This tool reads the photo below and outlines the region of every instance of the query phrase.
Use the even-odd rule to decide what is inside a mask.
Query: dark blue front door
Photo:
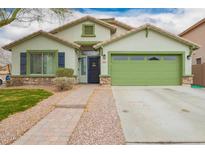
[[[100,57],[88,57],[88,83],[99,83],[100,67]]]

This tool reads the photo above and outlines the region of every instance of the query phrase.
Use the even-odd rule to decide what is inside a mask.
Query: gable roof
[[[80,23],[89,20],[87,21],[91,21],[103,26],[111,30],[112,34],[113,33],[116,31],[116,27],[110,24],[96,18],[89,16],[85,16],[81,18],[73,21],[61,26],[54,29],[49,32],[52,33],[56,33],[65,29],[71,27]]]
[[[203,19],[199,21],[187,29],[178,35],[181,36],[182,36],[186,34],[196,28],[204,23],[205,23],[205,18],[203,18]]]
[[[119,40],[129,36],[138,32],[146,29],[148,30],[150,29],[158,32],[159,33],[160,33],[177,41],[187,45],[188,46],[192,47],[193,49],[194,50],[199,48],[199,45],[197,44],[180,37],[169,32],[165,31],[160,28],[157,27],[150,24],[146,24],[144,25],[143,25],[137,28],[122,34],[116,37],[113,37],[112,39],[105,41],[104,41],[101,43],[96,44],[94,47],[96,49],[97,49],[103,46],[107,45],[111,43]]]
[[[38,31],[33,33],[22,38],[8,44],[2,47],[3,49],[7,49],[8,50],[15,46],[33,38],[37,36],[42,35],[53,40],[58,42],[69,47],[76,48],[74,49],[79,49],[80,47],[81,46],[75,43],[72,43],[64,40],[60,38],[55,36],[55,35],[49,33],[41,30]]]
[[[99,19],[103,21],[104,21],[113,25],[116,25],[123,28],[127,30],[131,30],[135,28],[122,22],[117,20],[114,19],[116,18],[106,18],[104,19]]]

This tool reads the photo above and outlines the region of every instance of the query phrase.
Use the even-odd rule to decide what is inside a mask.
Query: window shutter
[[[63,52],[58,52],[58,67],[63,68],[65,67],[65,53]]]
[[[22,75],[26,75],[26,53],[20,53],[20,74]]]

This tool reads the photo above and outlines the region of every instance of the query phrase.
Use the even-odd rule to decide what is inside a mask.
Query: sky
[[[48,31],[58,26],[86,15],[90,15],[99,18],[108,18],[113,17],[117,20],[124,22],[134,27],[140,26],[146,23],[149,23],[175,34],[178,34],[186,29],[203,18],[205,18],[205,9],[193,8],[194,9],[188,8],[185,9],[181,8],[125,8],[79,8],[72,10],[72,16],[67,17],[64,22],[59,22],[58,20],[51,18],[51,21],[42,23],[34,22],[30,24],[19,23],[15,22],[0,29],[0,46],[2,46],[13,41],[29,34],[35,31],[42,29]],[[45,17],[48,18],[50,17]]]

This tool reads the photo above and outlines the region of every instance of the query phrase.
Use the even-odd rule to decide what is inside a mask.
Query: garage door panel
[[[119,66],[126,68],[126,65],[134,66],[138,65],[139,66],[151,66],[149,65],[157,66],[161,66],[161,68],[163,68],[165,67],[161,65],[162,63],[167,66],[177,66],[179,65],[175,63],[177,62],[173,63],[174,62],[170,63],[165,61],[161,61],[161,63],[154,63],[143,61],[145,62],[137,63],[133,63],[128,61],[127,63],[122,63],[124,62],[120,63],[121,62],[115,63],[111,63],[116,65],[113,65],[114,67]]]
[[[131,72],[126,70],[122,72],[123,71],[118,70],[120,71],[115,71],[111,72],[114,74],[111,76],[115,77],[124,76],[128,78],[129,78],[129,76],[137,75],[138,77],[141,76],[146,78],[146,77],[150,78],[149,76],[165,77],[174,76],[176,77],[176,74],[174,70],[172,71],[168,70],[170,71],[164,70],[158,70],[156,69],[155,71],[151,70],[152,71],[147,70],[147,72],[143,70],[139,71],[141,70],[138,70],[134,71],[134,70]]]
[[[115,85],[125,85],[123,86],[132,85],[142,86],[145,85],[143,86],[158,85],[178,85],[180,84],[176,82],[172,82],[171,80],[163,80],[155,79],[157,80],[151,79],[153,80],[148,80],[144,79],[144,80],[129,79],[129,80],[125,82],[125,80],[120,80],[120,79],[118,80],[114,80],[116,81],[112,84]]]
[[[170,76],[166,75],[167,76],[163,75],[159,76],[155,75],[151,75],[151,77],[147,75],[148,76],[145,76],[140,74],[136,76],[132,75],[127,76],[125,75],[121,75],[120,77],[118,76],[112,76],[116,78],[116,80],[119,79],[125,79],[125,83],[126,81],[126,79],[131,80],[131,79],[136,80],[168,80],[173,79],[174,81],[179,78],[173,75]]]
[[[178,85],[182,82],[180,81],[181,75],[181,64],[180,57],[181,56],[177,55],[166,56],[166,58],[162,55],[157,55],[155,56],[161,60],[148,60],[147,56],[149,56],[149,58],[153,56],[145,55],[143,56],[144,60],[129,60],[131,59],[129,55],[126,55],[126,60],[115,60],[112,57],[111,66],[111,71],[110,69],[112,80],[112,84],[115,85]],[[140,58],[137,56],[133,58]],[[119,57],[122,58],[124,57]]]

